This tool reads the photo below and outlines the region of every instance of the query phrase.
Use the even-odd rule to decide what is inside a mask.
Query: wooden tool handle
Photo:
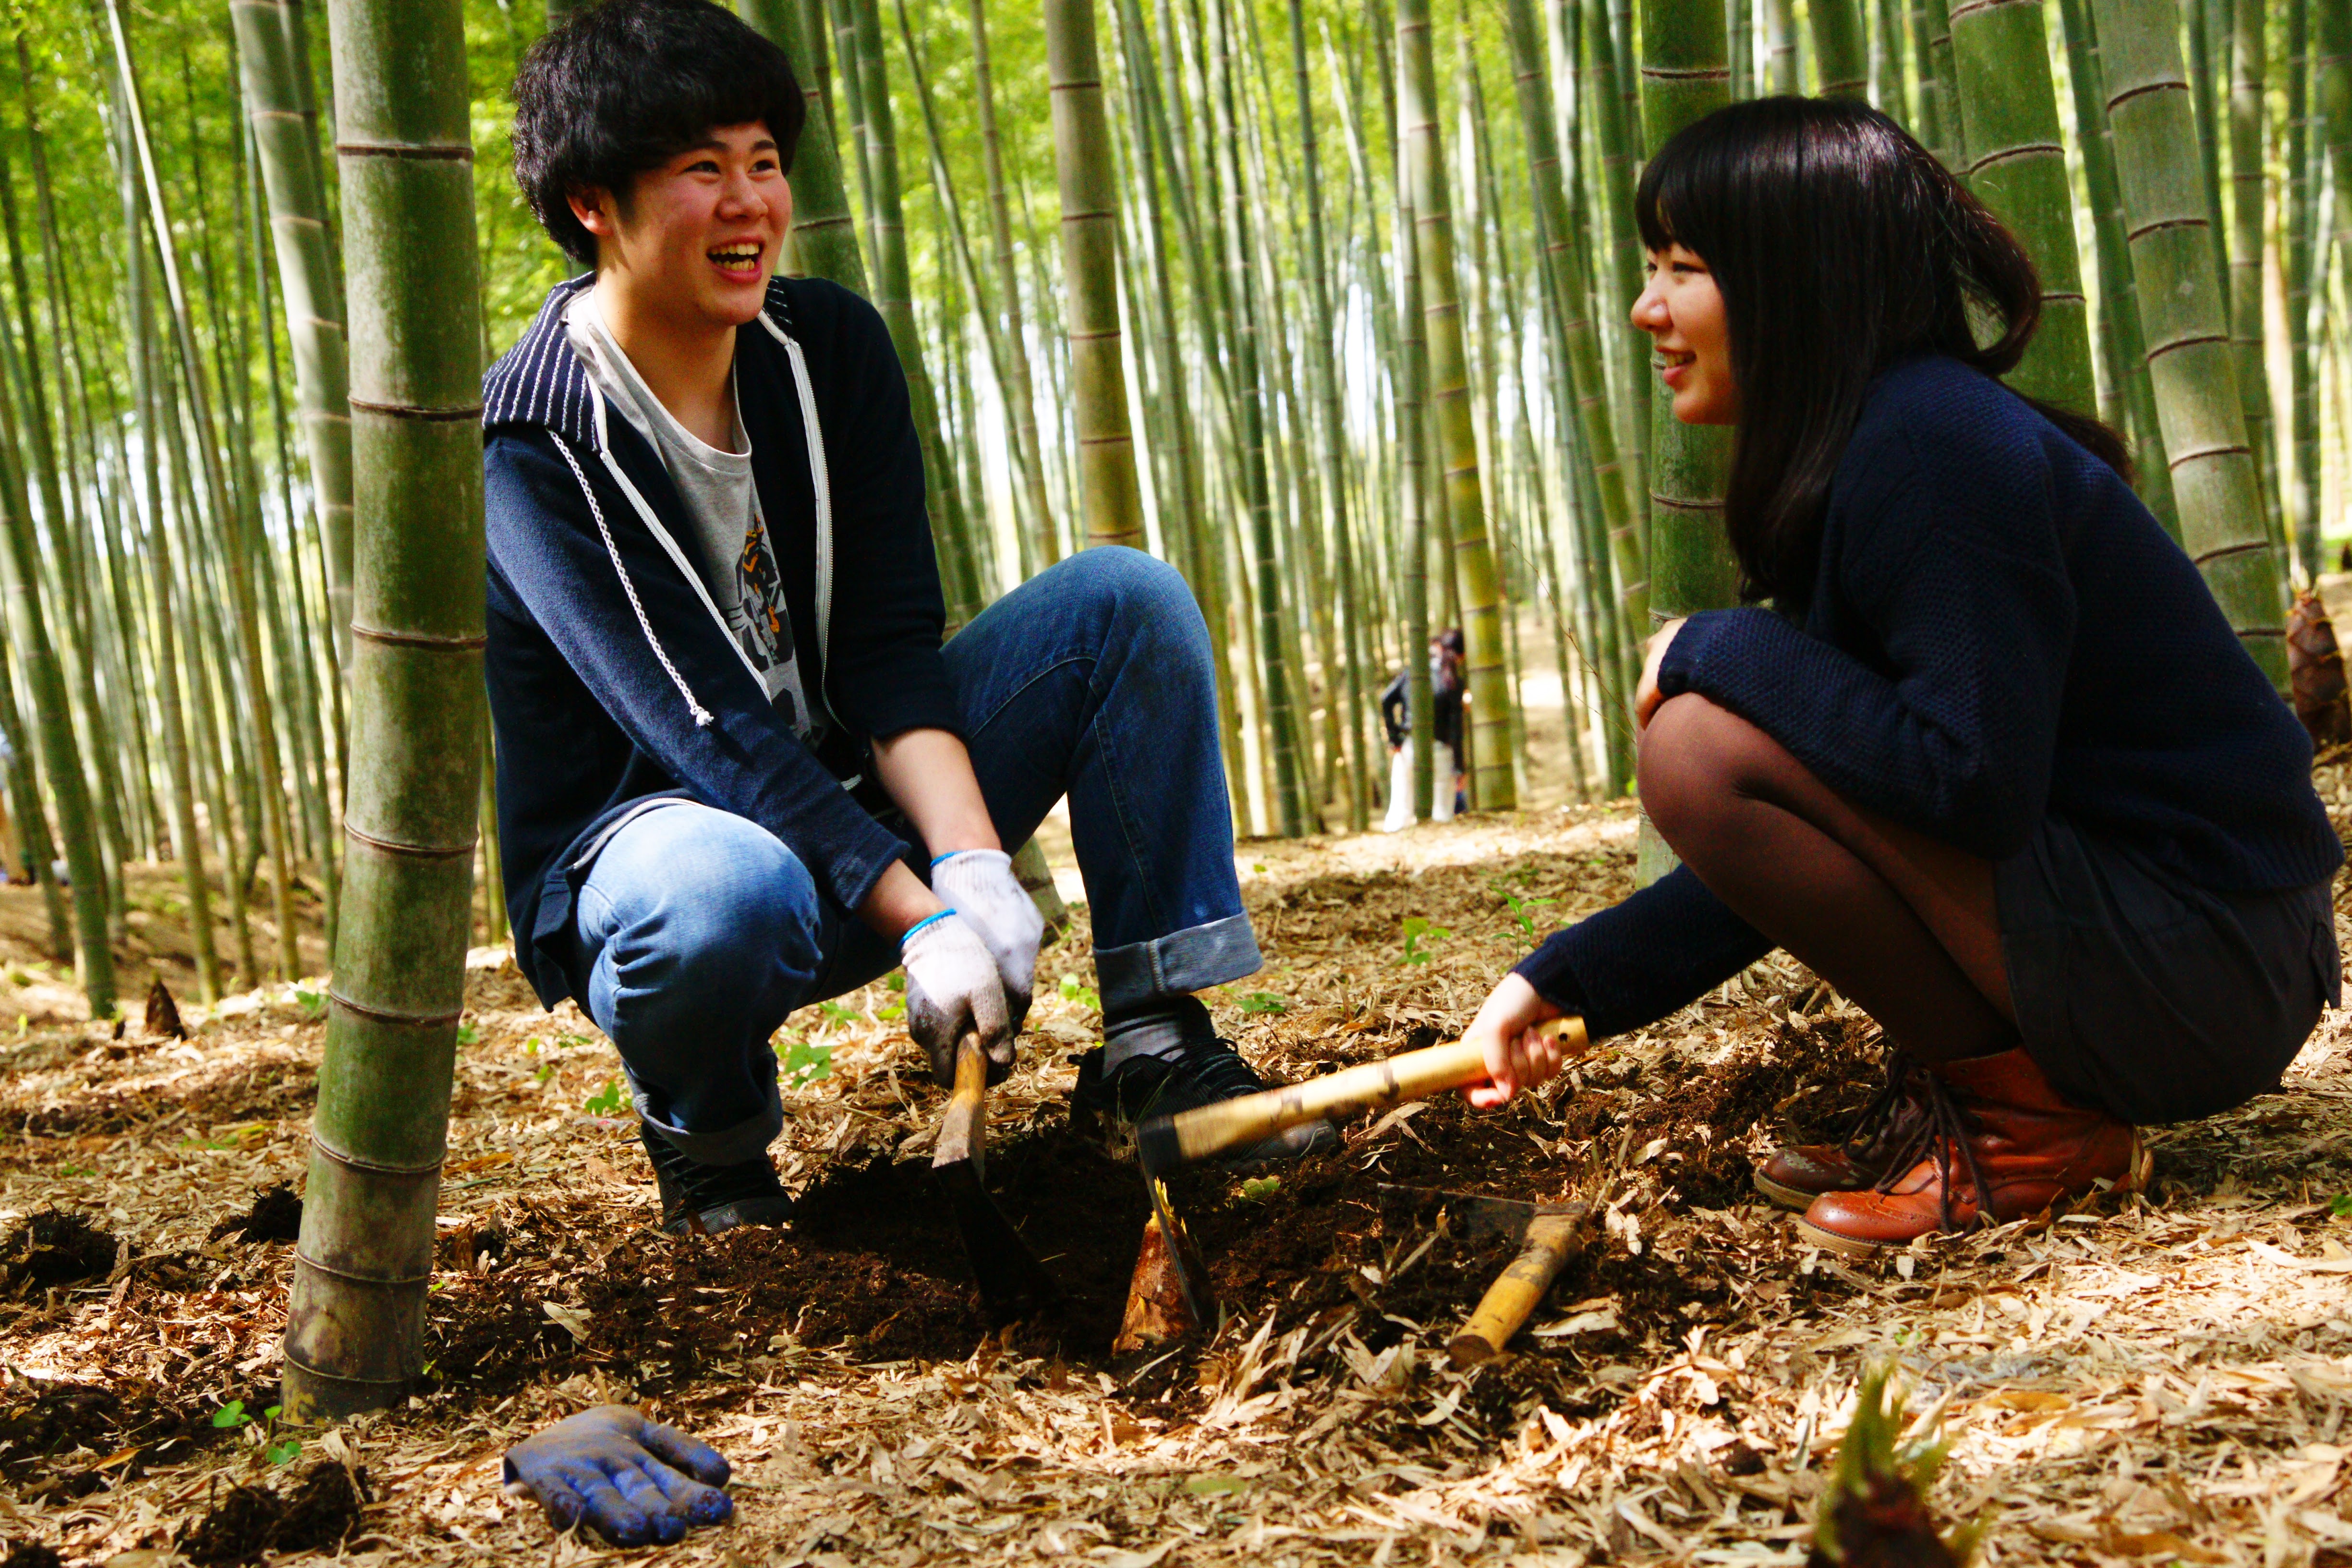
[[[1465,1368],[1495,1358],[1519,1329],[1548,1290],[1575,1247],[1577,1215],[1542,1215],[1531,1221],[1522,1250],[1487,1290],[1464,1327],[1448,1343],[1449,1357],[1456,1368]]]
[[[1484,1082],[1489,1078],[1481,1048],[1464,1041],[1405,1053],[1298,1083],[1230,1100],[1146,1122],[1139,1132],[1139,1154],[1147,1172],[1160,1172],[1205,1159],[1328,1115],[1381,1109],[1440,1091]],[[1567,1042],[1570,1055],[1582,1055],[1589,1045],[1581,1018],[1570,1016],[1537,1026],[1538,1032]]]
[[[975,1035],[966,1035],[958,1041],[955,1082],[935,1145],[934,1169],[968,1161],[977,1170],[984,1161],[985,1107],[984,1100],[989,1064]]]

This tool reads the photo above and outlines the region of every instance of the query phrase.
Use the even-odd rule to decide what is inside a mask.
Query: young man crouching
[[[787,174],[803,117],[803,93],[778,48],[708,0],[607,0],[540,39],[517,79],[514,153],[520,184],[556,242],[593,271],[554,288],[530,330],[485,377],[489,688],[497,733],[499,822],[519,963],[546,1005],[574,997],[616,1044],[633,1088],[669,1230],[783,1221],[792,1210],[766,1152],[782,1126],[771,1037],[792,1011],[905,966],[909,1029],[946,1083],[959,1037],[973,1033],[1001,1075],[1029,1004],[1041,922],[1006,858],[1065,795],[1092,913],[1106,1041],[1083,1060],[1074,1109],[1112,1126],[1263,1088],[1191,993],[1255,973],[1261,962],[1235,879],[1206,626],[1178,574],[1137,551],[1089,549],[1009,593],[942,647],[943,609],[905,378],[882,320],[866,301],[830,282],[772,277],[793,209]],[[1248,1151],[1252,1162],[1295,1156],[1334,1141],[1320,1123]]]

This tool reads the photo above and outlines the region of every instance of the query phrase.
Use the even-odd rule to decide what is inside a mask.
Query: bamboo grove
[[[1376,693],[1406,671],[1423,816],[1432,797],[1427,638],[1447,626],[1466,634],[1471,805],[1511,808],[1545,767],[1578,798],[1622,793],[1634,762],[1625,702],[1653,626],[1737,596],[1718,524],[1727,438],[1670,419],[1626,310],[1643,277],[1632,200],[1644,151],[1730,99],[1790,90],[1868,96],[1964,174],[2034,254],[2046,323],[2015,382],[2126,432],[2148,504],[2180,540],[2255,655],[2283,680],[2286,592],[2322,571],[2352,469],[2352,356],[2345,341],[2352,0],[739,0],[800,68],[813,112],[795,168],[791,270],[832,277],[876,300],[909,375],[952,625],[1072,550],[1111,542],[1160,553],[1190,580],[1218,643],[1225,762],[1242,830],[1288,835],[1366,826],[1387,784]],[[346,341],[343,223],[359,146],[338,126],[328,29],[297,0],[39,0],[14,8],[0,86],[1,726],[17,873],[38,880],[56,954],[73,958],[97,1016],[115,1006],[111,952],[139,914],[125,868],[171,865],[204,998],[307,969],[297,931],[341,921],[345,876],[366,878],[374,748],[488,746],[478,703],[451,705],[467,734],[368,733],[353,708],[381,629],[355,624],[354,422],[387,417],[352,378],[379,345]],[[474,232],[418,268],[481,307],[444,311],[476,371],[516,337],[564,264],[521,205],[505,160],[508,82],[560,0],[454,0],[443,106],[467,106]],[[477,938],[502,936],[488,768],[445,835],[478,811]],[[1537,763],[1528,718],[1565,714],[1560,752]]]

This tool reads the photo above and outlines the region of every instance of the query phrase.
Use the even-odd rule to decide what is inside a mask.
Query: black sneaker
[[[639,1122],[640,1138],[654,1166],[662,1208],[659,1228],[669,1235],[712,1234],[745,1225],[780,1226],[789,1221],[794,1205],[776,1176],[772,1161],[764,1152],[752,1160],[732,1164],[709,1164],[691,1159],[646,1124]]]
[[[1172,1056],[1133,1056],[1105,1074],[1099,1047],[1080,1058],[1078,1080],[1072,1097],[1072,1126],[1098,1139],[1116,1159],[1133,1154],[1136,1126],[1144,1120],[1255,1093],[1274,1086],[1250,1068],[1228,1041],[1218,1038],[1185,1047]],[[1339,1133],[1327,1119],[1297,1126],[1231,1152],[1211,1163],[1223,1169],[1240,1170],[1328,1152],[1339,1147]]]

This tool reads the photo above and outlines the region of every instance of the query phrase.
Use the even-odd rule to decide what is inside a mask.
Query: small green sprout
[[[236,1398],[214,1413],[210,1422],[215,1429],[233,1430],[250,1424],[254,1418],[247,1414],[244,1400]]]
[[[297,986],[293,993],[293,999],[306,1019],[315,1020],[323,1016],[327,1008],[328,999],[322,992],[307,986]]]
[[[2352,1193],[2343,1193],[2332,1199],[2328,1206],[2332,1216],[2338,1217],[2352,1216]]]
[[[1411,965],[1426,964],[1433,955],[1422,945],[1423,942],[1434,942],[1451,938],[1454,933],[1448,929],[1435,924],[1423,916],[1406,917],[1402,924],[1403,953],[1402,963]]]
[[[1065,1000],[1071,1001],[1089,1009],[1099,1010],[1101,1005],[1098,994],[1094,988],[1085,985],[1076,974],[1065,974],[1059,984],[1058,993]]]
[[[630,1107],[631,1100],[617,1079],[608,1079],[599,1091],[583,1102],[583,1110],[593,1115],[604,1117],[616,1117]]]
[[[845,1026],[860,1022],[859,1016],[856,1011],[837,1001],[828,1000],[820,1004],[820,1009],[827,1022],[836,1025]]]
[[[470,1047],[478,1043],[480,1037],[479,1027],[474,1023],[462,1023],[457,1034],[457,1044],[462,1047]]]
[[[283,1466],[297,1457],[301,1450],[302,1445],[299,1439],[289,1438],[282,1442],[268,1447],[264,1452],[268,1462],[271,1466]]]
[[[1523,899],[1505,889],[1501,895],[1508,907],[1514,921],[1525,938],[1532,942],[1538,934],[1535,921],[1528,911],[1557,903],[1557,900],[1549,897]]]
[[[1240,1010],[1246,1015],[1279,1015],[1287,1012],[1287,1002],[1278,994],[1266,992],[1254,992],[1241,996],[1236,1000]]]
[[[1240,1187],[1240,1198],[1245,1203],[1260,1203],[1272,1196],[1280,1189],[1279,1177],[1270,1176],[1244,1179]]]
[[[830,1077],[833,1053],[832,1046],[813,1044],[805,1040],[795,1038],[791,1041],[782,1066],[783,1071],[795,1088]]]

